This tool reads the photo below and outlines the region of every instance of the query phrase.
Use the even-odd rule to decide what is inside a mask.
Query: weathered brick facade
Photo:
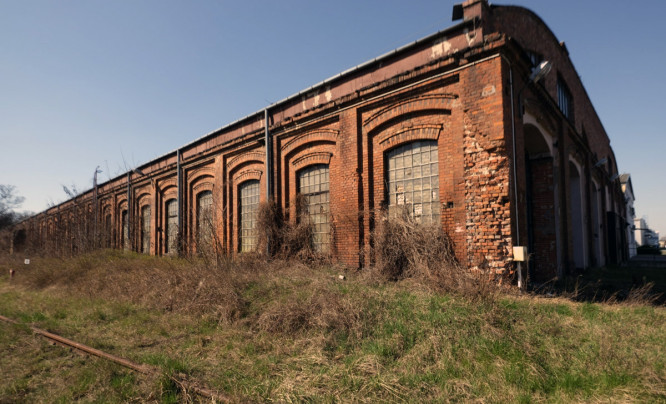
[[[178,251],[195,254],[199,222],[197,204],[201,192],[213,192],[215,234],[226,251],[239,252],[241,235],[240,185],[258,180],[260,201],[274,199],[290,221],[296,218],[295,198],[299,190],[299,173],[311,166],[327,168],[330,178],[330,254],[339,261],[353,267],[368,265],[376,212],[389,206],[388,155],[398,147],[414,144],[435,144],[437,158],[422,154],[434,162],[422,169],[437,167],[437,183],[410,191],[419,198],[436,198],[442,225],[453,241],[457,258],[468,266],[503,273],[514,267],[512,246],[527,245],[531,255],[531,276],[541,282],[576,268],[604,264],[612,255],[609,250],[625,248],[607,236],[608,212],[622,216],[624,208],[611,145],[564,47],[536,14],[519,7],[489,6],[485,0],[470,0],[462,5],[462,21],[450,28],[350,70],[203,137],[173,152],[144,164],[138,170],[99,185],[96,200],[92,191],[41,213],[22,225],[37,244],[51,241],[66,221],[62,216],[85,203],[97,223],[97,244],[122,248],[127,238],[131,249],[157,255],[173,253],[169,233],[177,222]],[[549,60],[553,70],[538,83],[528,82],[536,59]],[[564,111],[559,96],[562,83],[566,83],[571,108]],[[142,213],[150,225],[150,235],[140,226]],[[402,200],[402,185],[396,185],[398,205]],[[177,202],[177,211],[168,213],[170,201]],[[125,232],[122,212],[129,215]],[[412,204],[419,213],[422,205],[415,200]],[[143,240],[150,240],[150,249],[144,248]]]

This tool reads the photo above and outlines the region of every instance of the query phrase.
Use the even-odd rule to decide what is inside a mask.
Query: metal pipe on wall
[[[131,248],[131,233],[130,229],[131,217],[131,169],[127,174],[127,212],[126,216],[127,224],[126,222],[127,230],[127,240],[122,240],[126,243],[129,248]],[[124,227],[121,231],[125,233]],[[126,247],[123,245],[123,249]],[[122,221],[122,215],[121,218]]]
[[[516,233],[516,245],[520,247],[520,226],[519,222],[518,199],[517,170],[516,141],[515,119],[514,102],[514,87],[512,69],[509,61],[509,79],[510,93],[511,115],[512,148],[512,159],[514,194],[515,213]],[[525,287],[522,271],[522,266],[520,260],[517,263],[518,287],[521,289]]]
[[[266,201],[268,202],[272,195],[272,173],[271,169],[272,165],[272,149],[270,133],[269,126],[269,112],[267,107],[264,111],[265,139],[265,167],[266,189]],[[270,256],[271,245],[270,234],[267,234],[266,252],[267,256]]]
[[[264,111],[265,133],[265,154],[266,188],[266,196],[267,200],[271,197],[272,193],[272,177],[271,173],[272,159],[272,149],[270,133],[269,126],[269,112],[267,108]]]
[[[182,201],[182,186],[181,153],[179,148],[176,152],[177,162],[177,168],[176,166],[177,174],[177,219],[178,223],[177,234],[177,244],[176,249],[177,255],[181,255],[182,239],[183,218],[182,215],[183,206]]]

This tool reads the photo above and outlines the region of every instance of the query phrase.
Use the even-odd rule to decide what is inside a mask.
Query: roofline
[[[546,27],[548,31],[557,44],[561,46],[566,58],[566,59],[571,67],[594,113],[608,141],[609,149],[613,159],[614,170],[619,173],[616,156],[611,144],[611,139],[597,110],[587,89],[582,80],[582,77],[579,73],[572,59],[569,51],[565,44],[565,40],[560,40],[553,30],[550,27],[539,15],[527,7],[515,5],[501,5],[490,4],[490,9],[513,9],[528,13],[535,18]]]
[[[181,146],[155,158],[137,167],[139,168],[143,167],[169,156],[197,143],[205,140],[219,133],[253,117],[262,116],[265,110],[269,110],[298,98],[300,96],[321,87],[351,75],[374,64],[385,60],[393,56],[408,50],[442,35],[447,34],[469,24],[472,21],[464,21],[444,29],[385,53],[375,58],[357,65],[289,96],[252,113],[207,133],[204,135]],[[100,186],[116,180],[125,175],[132,170],[131,169],[126,172],[115,177],[103,183],[99,184]]]
[[[152,159],[134,168],[141,168],[146,167],[156,162],[175,155],[180,151],[205,140],[211,137],[253,117],[262,116],[265,110],[269,110],[292,101],[305,94],[339,80],[341,80],[372,65],[383,61],[396,55],[407,51],[440,36],[448,34],[465,26],[471,24],[474,20],[466,20],[451,26],[392,50],[372,59],[357,65],[342,72],[330,77],[274,103],[234,121],[207,133],[206,134],[168,152]],[[118,180],[127,175],[127,173],[133,171],[134,167],[104,182],[98,184],[99,187],[109,184]],[[76,198],[70,198],[33,215],[35,216],[61,206]],[[93,186],[85,191],[81,192],[78,196],[82,196],[93,191]]]

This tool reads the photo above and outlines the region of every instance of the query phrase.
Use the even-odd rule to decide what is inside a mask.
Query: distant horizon
[[[188,5],[173,1],[91,3],[79,0],[62,3],[29,1],[0,3],[0,45],[4,51],[0,71],[0,86],[5,96],[0,101],[0,135],[7,153],[0,163],[0,184],[14,185],[25,200],[19,211],[39,213],[68,199],[62,185],[84,192],[91,189],[95,166],[101,167],[100,184],[261,109],[348,69],[452,25],[451,14],[453,3],[430,0],[408,4],[396,1],[354,3],[346,0],[331,8],[324,4],[304,2],[223,4],[209,0]],[[660,70],[666,58],[659,29],[666,4],[655,0],[640,3],[641,7],[595,2],[532,2],[511,0],[536,12],[565,45],[611,141],[619,173],[630,173],[635,194],[636,218],[647,217],[648,224],[654,231],[666,230],[666,214],[660,201],[666,200],[666,189],[657,174],[666,145],[666,115],[661,112],[666,85]],[[617,26],[641,28],[618,31]]]

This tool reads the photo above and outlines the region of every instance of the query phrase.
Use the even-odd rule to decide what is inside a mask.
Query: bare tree
[[[10,185],[0,184],[0,229],[8,227],[15,223],[21,216],[15,212],[15,209],[19,207],[23,203],[24,199],[23,197],[16,195],[16,186]]]

